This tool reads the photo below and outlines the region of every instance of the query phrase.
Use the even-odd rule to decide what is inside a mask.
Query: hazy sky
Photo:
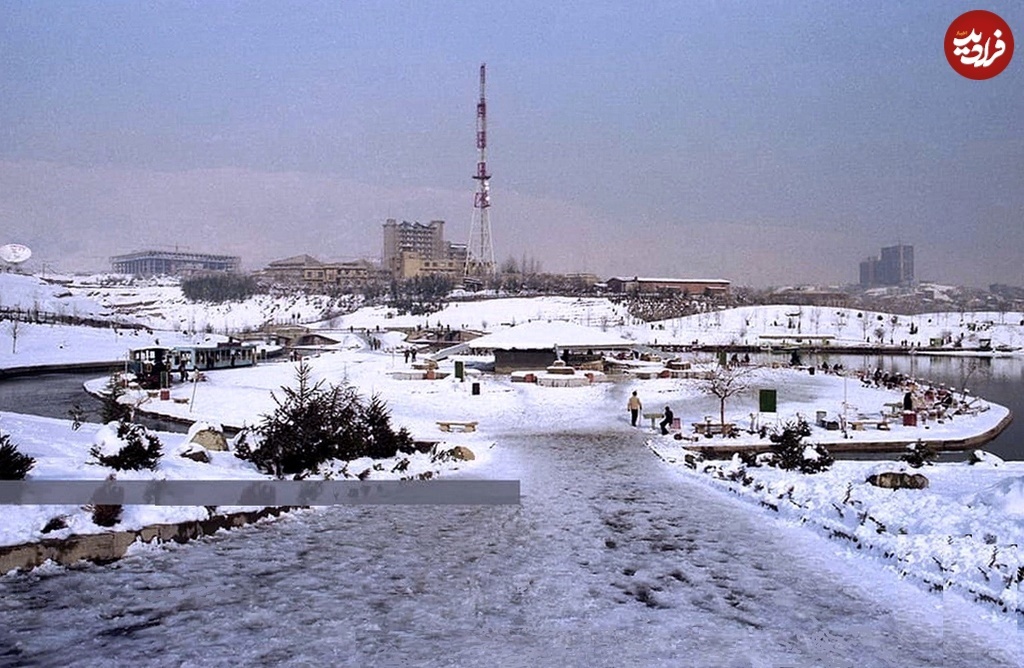
[[[548,270],[630,275],[725,278],[747,286],[856,282],[859,260],[899,241],[915,245],[918,279],[975,285],[1024,284],[1024,46],[1004,73],[987,82],[962,79],[946,62],[941,42],[952,19],[971,8],[995,11],[1024,40],[1024,4],[1014,2],[551,2],[109,2],[6,2],[0,3],[0,241],[25,243],[54,268],[105,270],[109,255],[156,246],[241,255],[247,269],[302,252],[325,259],[380,258],[384,219],[446,220],[448,240],[467,242],[475,184],[475,110],[480,62],[487,62],[493,240],[497,258],[533,256]]]

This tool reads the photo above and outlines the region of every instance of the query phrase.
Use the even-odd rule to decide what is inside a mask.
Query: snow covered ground
[[[806,476],[766,466],[744,466],[737,457],[727,462],[686,462],[687,452],[671,439],[653,439],[648,445],[670,465],[726,488],[757,504],[763,512],[774,511],[793,524],[808,526],[847,545],[849,550],[873,556],[901,578],[910,578],[938,590],[954,589],[992,605],[1003,613],[1024,612],[1024,462],[1004,462],[987,454],[981,463],[942,463],[913,470],[902,462],[837,461],[827,472]],[[926,475],[930,485],[925,490],[883,489],[867,483],[868,476],[885,472],[906,472]]]
[[[841,462],[825,475],[804,476],[767,469],[748,469],[755,484],[728,483],[729,487],[760,502],[783,496],[779,512],[741,504],[722,510],[724,497],[699,483],[725,484],[658,460],[642,443],[651,441],[665,458],[679,461],[678,442],[629,425],[625,397],[636,388],[649,411],[670,405],[685,425],[718,416],[718,401],[700,391],[699,381],[679,379],[629,380],[572,388],[546,388],[485,374],[461,383],[452,376],[438,381],[400,381],[388,373],[406,368],[400,333],[384,334],[385,348],[372,352],[361,337],[345,330],[445,325],[498,330],[533,319],[562,319],[640,341],[750,341],[763,332],[800,330],[864,340],[853,313],[842,324],[839,310],[777,307],[710,313],[664,323],[638,324],[608,300],[541,298],[457,303],[430,317],[398,318],[384,309],[364,309],[322,325],[342,342],[309,360],[316,377],[386,399],[396,425],[408,427],[416,437],[466,445],[480,456],[464,473],[493,478],[514,475],[524,482],[524,511],[487,511],[479,522],[474,511],[456,512],[453,522],[415,511],[394,511],[390,532],[358,531],[335,558],[348,565],[328,586],[367,591],[368,601],[346,603],[357,620],[355,627],[332,630],[359,644],[364,658],[394,657],[372,638],[374,624],[392,628],[406,621],[419,631],[393,639],[413,657],[425,657],[414,643],[428,632],[417,616],[435,616],[435,605],[453,605],[446,629],[475,629],[470,620],[492,615],[498,638],[526,630],[551,643],[581,630],[590,642],[622,621],[644,628],[633,642],[613,633],[594,646],[609,648],[627,641],[628,656],[639,658],[645,641],[664,662],[683,659],[696,649],[687,627],[714,643],[745,643],[772,628],[764,661],[745,649],[718,654],[737,665],[781,665],[787,646],[812,663],[827,662],[826,648],[836,641],[854,657],[860,632],[837,630],[843,615],[854,614],[873,641],[871,657],[899,662],[877,638],[893,639],[917,658],[904,665],[927,665],[948,613],[966,621],[972,640],[963,647],[946,646],[958,666],[982,643],[981,658],[1012,665],[1020,658],[999,642],[1020,642],[1015,613],[1002,613],[1020,600],[994,578],[1011,575],[1024,523],[1018,514],[1021,470],[1016,462],[998,466],[937,465],[926,470],[933,485],[924,491],[881,493],[863,486],[866,469],[879,464]],[[209,372],[205,382],[173,386],[172,395],[188,404],[135,395],[143,410],[233,425],[251,424],[274,406],[269,393],[294,381],[295,364],[277,361],[252,368]],[[780,422],[797,415],[877,415],[901,394],[862,386],[854,379],[782,369],[758,370],[754,386],[778,390],[778,414],[754,418]],[[84,463],[98,426],[72,431],[70,422],[0,413],[0,428],[39,462],[33,476],[99,478],[106,472]],[[0,367],[119,358],[134,341],[101,329],[42,326],[19,336],[17,354],[0,345]],[[913,428],[895,424],[890,431],[848,431],[848,440],[958,438],[986,431],[1006,413],[993,404],[983,413]],[[1021,342],[1019,314],[915,316],[919,338],[951,329],[968,337],[982,325],[997,345]],[[160,475],[242,477],[259,475],[226,453],[207,466],[165,456]],[[30,518],[5,520],[4,542],[34,539],[50,514],[82,511],[53,508]],[[357,511],[314,512],[309,523],[324,531],[336,521],[350,530],[382,519]],[[823,569],[825,579],[839,578],[851,598],[835,601],[800,579],[807,568]],[[892,603],[899,629],[891,632],[869,612],[883,606],[878,589],[899,591],[908,603]],[[728,401],[726,418],[746,428],[756,410],[755,391]],[[933,583],[969,597],[987,591],[991,601],[977,605],[923,594]],[[829,542],[792,527],[795,522],[859,538],[860,551],[847,539]],[[452,554],[445,566],[414,565],[425,543]],[[645,571],[653,535],[672,535],[674,546]],[[622,540],[647,542],[621,563],[603,553]],[[479,422],[477,433],[441,434],[438,420]],[[699,609],[721,618],[736,609],[736,625],[718,628],[696,621]],[[829,623],[797,619],[803,599],[813,600]],[[170,297],[158,306],[165,322],[190,316]],[[195,550],[201,562],[220,550],[243,549],[221,539]],[[457,656],[472,662],[499,646],[466,644]],[[318,541],[289,518],[276,535]],[[456,538],[427,540],[413,528],[433,523]],[[183,552],[144,554],[158,573]],[[276,597],[265,601],[274,616],[293,614],[292,604]],[[481,562],[466,582],[455,565],[472,556]],[[667,624],[662,610],[686,610],[680,621]],[[181,435],[162,435],[167,452],[179,447]],[[808,623],[822,646],[799,640]],[[580,639],[558,657],[580,659]],[[838,434],[815,429],[809,440],[825,442]],[[247,657],[266,661],[277,655],[250,648]],[[612,612],[620,600],[640,605],[623,614]],[[118,569],[99,578],[123,588]],[[397,589],[378,590],[379,576],[394,579]],[[272,557],[285,569],[287,545]],[[268,528],[242,532],[257,542]],[[273,624],[263,618],[250,620],[253,630]],[[161,343],[173,341],[168,331],[153,331]],[[144,508],[127,521],[150,521]],[[687,526],[698,527],[691,541],[683,538]],[[177,588],[187,577],[167,576]],[[83,513],[71,526],[83,530]],[[898,580],[904,572],[916,589]],[[896,342],[909,336],[895,328]],[[513,564],[509,577],[494,581]]]
[[[765,513],[668,467],[645,447],[647,432],[632,429],[618,415],[568,421],[568,429],[556,429],[536,411],[566,389],[524,393],[525,409],[507,416],[490,464],[466,475],[523,481],[522,506],[410,507],[341,507],[297,514],[169,549],[138,548],[135,555],[108,567],[40,569],[30,575],[0,578],[0,656],[4,662],[50,665],[213,665],[620,666],[878,666],[966,668],[1022,665],[1022,635],[1016,621],[949,592],[938,594],[882,571],[873,561],[771,513]],[[612,403],[625,403],[626,388],[621,386]]]

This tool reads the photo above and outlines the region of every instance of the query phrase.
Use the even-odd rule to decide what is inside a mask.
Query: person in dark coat
[[[664,418],[660,423],[661,431],[662,435],[668,435],[668,426],[672,425],[674,417],[673,413],[669,406],[666,406],[664,410]]]

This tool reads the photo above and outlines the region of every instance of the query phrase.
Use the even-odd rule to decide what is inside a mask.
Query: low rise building
[[[731,286],[730,281],[721,279],[695,279],[653,278],[633,276],[635,277],[614,277],[605,281],[611,293],[647,295],[671,292],[693,295],[723,296],[728,294]]]
[[[116,273],[130,274],[140,276],[169,275],[184,275],[200,272],[237,272],[240,267],[240,257],[236,256],[174,251],[144,250],[123,255],[113,256],[110,259],[112,270]]]
[[[299,255],[269,263],[263,271],[263,275],[278,283],[287,283],[304,286],[312,289],[327,290],[339,289],[343,290],[360,288],[369,283],[382,280],[381,272],[376,266],[366,260],[359,260],[343,262],[323,262],[309,255]]]

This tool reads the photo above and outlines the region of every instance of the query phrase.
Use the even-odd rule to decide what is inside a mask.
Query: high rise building
[[[881,257],[870,257],[861,262],[859,271],[860,283],[861,287],[888,286],[906,286],[914,283],[914,248],[909,245],[899,244],[894,246],[881,248]]]
[[[466,246],[461,244],[452,244],[444,239],[444,220],[434,220],[427,224],[389,219],[383,224],[383,241],[382,266],[396,278],[411,278],[418,275],[429,274],[442,274],[456,277],[460,275],[466,263]]]
[[[880,281],[886,285],[911,285],[914,281],[914,255],[912,246],[900,244],[894,246],[882,248],[880,262]]]
[[[876,255],[867,258],[861,262],[859,271],[860,285],[865,288],[874,286],[878,284],[877,277],[879,260]]]

